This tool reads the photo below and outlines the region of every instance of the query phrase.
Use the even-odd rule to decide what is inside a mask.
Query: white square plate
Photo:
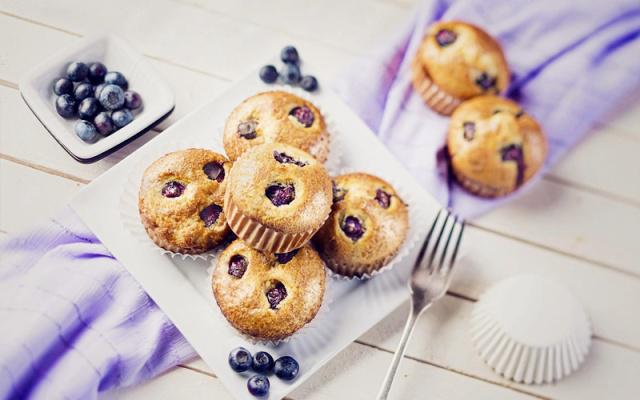
[[[94,162],[132,139],[137,135],[143,133],[170,113],[174,107],[174,97],[169,87],[142,55],[136,51],[122,39],[112,34],[107,34],[83,39],[33,68],[19,82],[20,91],[24,100],[36,116],[56,140],[72,157],[82,162]],[[58,115],[55,109],[56,96],[52,89],[55,79],[66,75],[67,65],[75,61],[86,62],[103,62],[109,71],[121,71],[129,82],[129,87],[141,94],[143,105],[142,111],[136,113],[133,121],[109,136],[91,144],[82,141],[74,132],[73,127],[77,119],[65,119]]]
[[[277,87],[264,85],[257,79],[257,72],[232,87],[220,97],[185,117],[87,186],[72,201],[72,207],[135,278],[176,325],[223,383],[237,398],[252,399],[246,388],[247,375],[234,373],[227,364],[228,352],[241,344],[254,352],[266,346],[253,345],[231,328],[218,309],[212,296],[207,272],[210,262],[168,257],[155,248],[142,245],[125,225],[121,213],[123,191],[134,182],[138,182],[142,166],[173,147],[178,148],[194,144],[222,152],[221,126],[231,110],[245,98],[255,93]],[[270,400],[283,397],[298,386],[340,351],[391,312],[407,298],[406,281],[419,246],[415,246],[394,268],[366,281],[346,281],[328,278],[328,293],[333,299],[328,310],[317,317],[304,332],[277,346],[269,346],[268,351],[276,358],[283,355],[293,355],[300,363],[300,376],[290,384],[271,376]],[[341,163],[345,169],[367,171],[381,176],[404,190],[421,217],[412,219],[408,240],[421,241],[440,207],[434,199],[420,187],[359,118],[335,95],[325,90],[309,96],[333,121],[342,148]]]

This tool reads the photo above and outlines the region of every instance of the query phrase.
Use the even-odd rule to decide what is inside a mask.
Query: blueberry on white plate
[[[81,62],[72,62],[67,68],[67,76],[71,81],[75,82],[79,82],[83,81],[87,78],[88,74],[88,69],[87,65]]]
[[[284,83],[292,85],[296,84],[300,81],[301,77],[300,71],[299,67],[295,64],[285,64],[280,74]]]
[[[134,110],[140,108],[142,104],[142,99],[140,95],[135,91],[131,90],[127,90],[124,94],[125,98],[125,107],[131,110]]]
[[[262,81],[266,83],[273,83],[277,80],[278,76],[278,72],[275,66],[271,65],[268,65],[264,66],[260,69],[259,76]]]
[[[283,380],[289,381],[295,379],[299,372],[299,365],[297,361],[293,357],[287,356],[283,356],[275,361],[274,370],[275,375],[279,378]]]
[[[95,62],[88,65],[88,78],[91,83],[95,84],[99,84],[103,82],[105,77],[107,73],[107,69],[105,65],[99,62]]]
[[[94,124],[96,128],[101,135],[106,137],[115,131],[116,127],[111,117],[110,113],[106,111],[101,111],[94,119]]]
[[[58,114],[64,118],[71,118],[76,115],[77,107],[77,103],[75,99],[72,95],[68,94],[64,94],[56,98],[56,110]]]
[[[90,121],[98,114],[101,108],[99,103],[96,99],[92,97],[88,97],[81,101],[78,107],[78,114],[79,118]]]
[[[79,102],[89,97],[93,97],[94,90],[93,86],[89,83],[84,82],[86,83],[81,83],[77,85],[74,91],[74,96],[77,102]]]
[[[232,350],[229,354],[228,361],[231,368],[236,372],[243,372],[248,370],[252,365],[253,359],[251,354],[245,347],[239,347]]]
[[[84,141],[88,143],[95,143],[99,138],[98,132],[95,127],[91,122],[84,120],[78,120],[74,126],[74,130],[77,136]]]
[[[280,57],[283,62],[289,64],[297,64],[299,61],[299,56],[297,50],[294,46],[285,46],[281,51],[281,55]]]
[[[117,128],[121,128],[133,121],[133,115],[130,110],[126,109],[119,109],[121,110],[114,111],[111,116],[114,124]]]
[[[53,90],[56,95],[71,94],[72,94],[74,90],[74,86],[72,81],[66,78],[58,78],[54,83]]]
[[[108,110],[117,110],[123,107],[125,100],[124,93],[123,89],[119,86],[112,84],[108,84],[100,91],[99,100],[103,107]]]
[[[124,75],[122,73],[115,71],[111,71],[106,74],[104,78],[104,82],[107,84],[111,84],[116,85],[120,87],[124,90],[128,90],[128,82]]]
[[[247,387],[249,391],[253,396],[260,397],[267,395],[269,391],[270,385],[269,379],[263,375],[255,375],[250,377],[247,383]]]

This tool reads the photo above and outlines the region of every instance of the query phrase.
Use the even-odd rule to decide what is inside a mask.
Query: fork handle
[[[388,396],[399,365],[406,351],[406,347],[414,329],[416,321],[422,312],[429,307],[418,308],[412,300],[411,303],[411,310],[403,331],[403,333],[395,353],[391,364],[388,370],[383,384],[378,395],[377,400],[386,400]]]

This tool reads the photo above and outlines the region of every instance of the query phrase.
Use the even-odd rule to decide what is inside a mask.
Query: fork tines
[[[414,266],[414,270],[422,267],[434,272],[438,271],[445,272],[449,270],[453,265],[457,255],[465,224],[464,220],[453,214],[448,209],[441,209],[436,216],[421,248],[418,257]],[[424,259],[425,254],[428,255],[426,262]]]

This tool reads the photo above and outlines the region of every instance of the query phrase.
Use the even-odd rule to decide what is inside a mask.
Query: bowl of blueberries
[[[47,61],[35,67],[20,80],[20,89],[23,99],[56,141],[74,158],[82,162],[96,161],[144,133],[171,113],[174,107],[174,97],[169,87],[143,57],[122,39],[112,34],[89,37],[80,41],[76,45],[57,54]]]

